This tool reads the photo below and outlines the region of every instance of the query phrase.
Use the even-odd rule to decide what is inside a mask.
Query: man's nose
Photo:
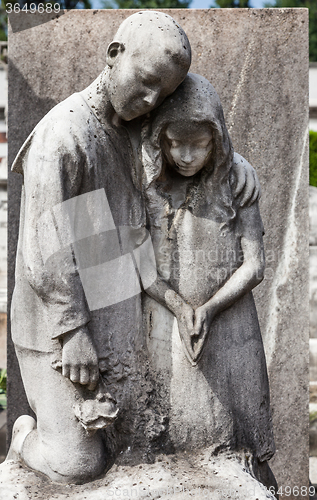
[[[143,99],[144,102],[149,105],[154,106],[155,106],[159,96],[159,90],[152,90],[147,93],[147,94]]]

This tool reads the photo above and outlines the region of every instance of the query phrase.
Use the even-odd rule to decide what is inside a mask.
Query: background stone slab
[[[207,10],[178,10],[166,11],[181,23],[189,38],[194,52],[191,71],[201,74],[211,81],[221,98],[227,123],[236,151],[244,156],[257,170],[263,189],[261,210],[266,232],[265,241],[267,260],[266,278],[255,292],[256,301],[267,358],[271,388],[271,395],[277,454],[270,464],[281,487],[308,485],[308,365],[309,314],[308,279],[308,58],[307,11],[303,9],[211,9]],[[75,91],[80,91],[92,81],[104,67],[106,49],[120,23],[131,11],[92,10],[88,11],[70,11],[59,17],[29,29],[9,34],[9,167],[23,142],[36,124],[54,105]],[[9,174],[9,299],[14,285],[14,262],[18,229],[19,199],[21,179],[17,174]],[[9,381],[9,421],[10,427],[17,416],[28,411],[18,367],[12,347],[9,342],[8,353]]]

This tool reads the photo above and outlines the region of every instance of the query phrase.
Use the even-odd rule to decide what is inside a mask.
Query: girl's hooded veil
[[[172,95],[165,99],[162,105],[151,113],[150,119],[143,128],[142,139],[143,187],[146,191],[151,188],[160,175],[164,165],[164,159],[161,144],[162,136],[168,125],[177,122],[194,122],[207,124],[211,128],[213,145],[209,162],[202,170],[199,182],[195,187],[195,181],[187,198],[186,206],[197,216],[202,216],[206,213],[213,214],[219,222],[227,222],[235,216],[235,211],[232,206],[232,194],[230,184],[230,177],[234,150],[225,123],[221,102],[213,86],[202,76],[189,73],[183,82]]]

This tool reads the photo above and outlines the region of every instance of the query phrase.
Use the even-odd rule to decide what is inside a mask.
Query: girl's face
[[[179,173],[184,176],[193,176],[205,166],[209,158],[212,148],[212,134],[208,124],[193,123],[176,123],[170,124],[166,130],[165,137],[164,151],[169,164]]]

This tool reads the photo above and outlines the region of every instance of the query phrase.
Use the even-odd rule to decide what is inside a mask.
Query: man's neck
[[[106,83],[108,75],[107,76],[107,70],[101,73],[88,87],[81,92],[81,96],[82,95],[93,112],[104,128],[108,128],[114,126],[119,126],[120,122],[120,118],[115,112],[111,104],[110,100],[108,96],[107,87]]]

